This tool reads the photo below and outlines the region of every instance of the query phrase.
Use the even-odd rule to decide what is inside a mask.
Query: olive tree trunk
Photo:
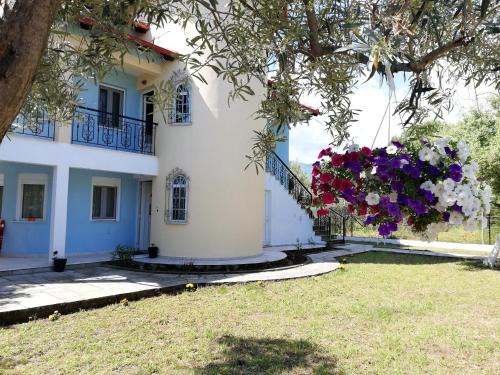
[[[0,18],[0,142],[4,139],[5,135],[21,108],[30,90],[41,59],[46,48],[51,27],[61,0],[17,0],[11,9],[4,8],[4,13]]]

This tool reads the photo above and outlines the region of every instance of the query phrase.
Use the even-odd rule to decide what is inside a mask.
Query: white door
[[[269,190],[265,190],[265,207],[264,228],[264,245],[266,246],[270,246],[271,242],[271,191]]]
[[[139,244],[140,250],[146,250],[150,245],[150,236],[151,214],[152,190],[152,181],[141,181],[141,186],[139,216]]]

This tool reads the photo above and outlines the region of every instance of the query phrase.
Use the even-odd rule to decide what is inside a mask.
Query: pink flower
[[[335,198],[335,197],[332,193],[328,192],[325,192],[321,197],[324,204],[330,204],[334,202]]]
[[[372,155],[372,151],[367,147],[362,147],[360,151],[362,155],[366,157],[370,157]]]
[[[320,181],[324,183],[328,183],[329,181],[333,179],[333,175],[329,173],[324,173],[320,175]]]
[[[346,153],[344,157],[344,161],[350,162],[354,162],[359,161],[359,153],[355,152],[349,152],[351,153]]]
[[[321,150],[318,156],[318,159],[320,159],[324,156],[327,155],[325,156],[330,156],[331,154],[331,147],[329,147],[326,149]]]
[[[329,210],[327,209],[321,209],[317,211],[317,215],[320,216],[324,216],[329,214]]]
[[[343,164],[344,160],[344,156],[340,154],[333,154],[332,159],[332,166],[336,167],[340,167]]]

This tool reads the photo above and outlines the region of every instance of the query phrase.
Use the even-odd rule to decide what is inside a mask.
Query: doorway
[[[270,246],[271,244],[271,190],[265,190],[265,197],[264,230],[264,246]]]
[[[152,181],[141,181],[140,184],[139,209],[139,237],[138,244],[140,250],[147,250],[150,245],[151,214],[152,194]]]
[[[152,147],[154,127],[154,106],[153,101],[154,91],[150,91],[143,94],[142,99],[143,97],[142,110],[142,115],[144,123],[144,141],[143,148],[148,149],[148,151],[152,151]]]

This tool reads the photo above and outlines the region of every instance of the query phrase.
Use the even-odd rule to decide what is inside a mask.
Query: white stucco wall
[[[228,102],[228,95],[233,86],[216,77],[212,70],[206,69],[201,72],[209,84],[203,83],[194,78],[190,79],[192,100],[192,123],[188,125],[172,125],[167,123],[161,113],[155,113],[155,121],[159,123],[157,128],[156,147],[159,168],[157,177],[153,179],[151,230],[151,242],[158,246],[160,255],[193,258],[216,258],[254,256],[262,253],[264,202],[264,174],[255,174],[255,169],[244,170],[247,163],[245,155],[251,153],[253,130],[262,130],[265,124],[263,120],[255,120],[253,115],[267,89],[256,83],[253,88],[257,94],[245,101]],[[188,224],[170,224],[165,222],[166,178],[174,168],[181,168],[189,178]],[[164,30],[155,42],[167,48],[182,52],[180,42],[185,42],[185,35],[175,28],[170,31]],[[185,68],[183,63],[176,61],[165,65],[160,77],[143,85],[139,80],[138,89],[145,90]]]
[[[266,173],[265,182],[265,190],[270,191],[270,218],[269,229],[270,236],[268,245],[274,246],[283,245],[295,245],[298,241],[302,244],[315,243],[321,243],[321,238],[315,235],[313,228],[313,221],[294,199],[278,181],[274,176]]]

